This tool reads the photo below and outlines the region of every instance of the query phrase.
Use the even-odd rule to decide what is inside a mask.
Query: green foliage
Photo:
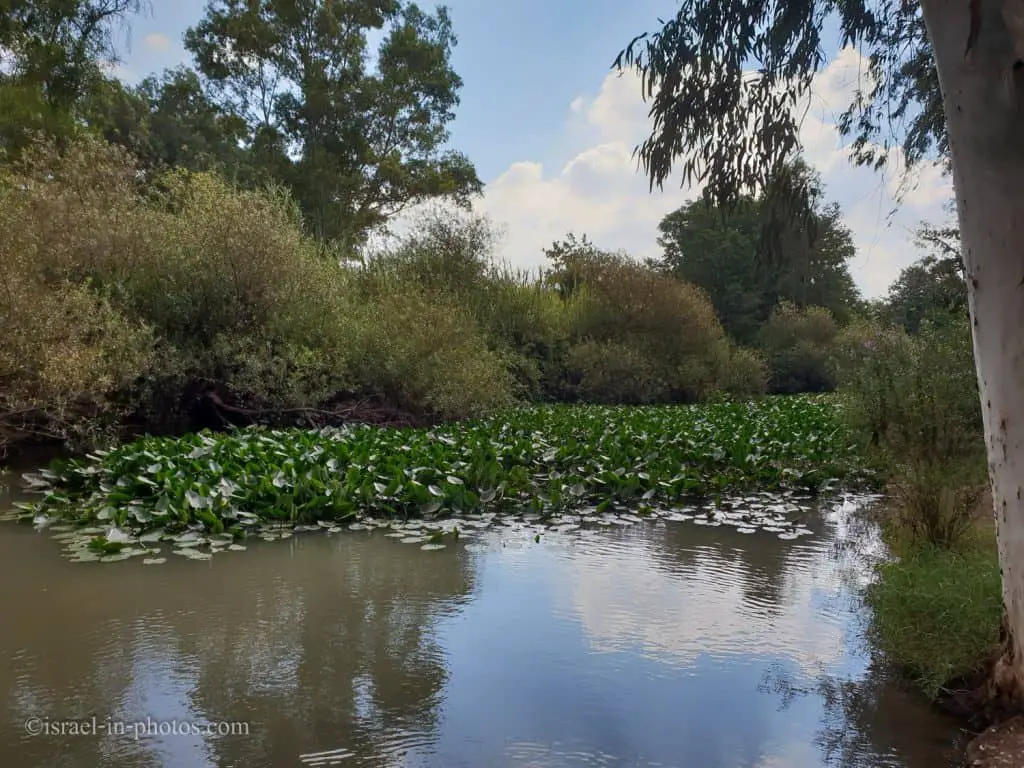
[[[604,402],[621,397],[626,402],[697,401],[725,388],[722,383],[728,378],[731,387],[736,384],[729,371],[733,351],[705,293],[698,288],[635,262],[626,256],[601,251],[585,240],[557,243],[547,252],[556,268],[546,277],[564,298],[570,315],[569,334],[573,347],[566,362],[571,391]],[[763,376],[752,370],[753,358],[743,360],[751,377],[745,391],[755,392]]]
[[[915,678],[930,697],[936,698],[950,685],[978,675],[999,650],[1002,603],[1001,577],[997,553],[990,536],[987,541],[955,550],[919,544],[901,552],[901,557],[880,567],[877,580],[867,589],[867,600],[873,610],[872,631],[880,649],[894,662]]]
[[[437,417],[463,417],[509,401],[503,365],[489,352],[473,321],[447,302],[413,292],[383,295],[368,303],[350,273],[322,260],[316,245],[301,233],[299,211],[284,192],[241,191],[215,175],[171,171],[144,189],[124,152],[92,139],[62,154],[45,144],[27,150],[16,172],[0,179],[0,257],[8,300],[4,309],[13,329],[4,341],[4,441],[42,435],[66,438],[92,427],[117,430],[131,413],[144,424],[179,429],[185,416],[173,408],[191,383],[211,385],[241,403],[260,408],[314,407],[337,398],[386,395],[396,407]]]
[[[388,401],[418,412],[430,413],[445,419],[475,416],[512,403],[512,383],[501,356],[488,349],[486,337],[471,313],[450,298],[400,283],[395,289],[376,292],[371,301],[359,309],[360,331],[351,349],[354,376],[365,391],[382,394]]]
[[[719,386],[722,391],[729,395],[750,397],[766,393],[769,388],[769,368],[768,363],[761,351],[730,345],[719,366]]]
[[[272,177],[289,187],[302,208],[309,231],[322,240],[339,240],[350,245],[361,242],[368,231],[411,204],[440,194],[465,202],[482,188],[470,161],[459,153],[443,150],[462,82],[449,63],[456,40],[446,8],[440,6],[430,15],[414,4],[390,0],[363,0],[354,3],[290,2],[255,4],[223,0],[208,4],[204,18],[186,34],[186,44],[221,108],[242,120],[258,166],[271,169]],[[375,58],[369,54],[367,38],[374,33],[384,34]]]
[[[822,30],[837,23],[844,43],[860,44],[869,67],[863,77],[869,88],[857,91],[850,106],[838,121],[842,135],[852,136],[855,161],[880,165],[890,150],[894,121],[905,121],[904,152],[911,165],[935,149],[941,157],[948,151],[941,91],[919,4],[882,2],[849,4],[835,0],[817,0],[780,6],[768,0],[736,0],[726,3],[685,0],[656,33],[636,36],[618,56],[614,67],[635,69],[641,76],[644,96],[651,99],[652,134],[639,147],[640,158],[652,185],[662,185],[679,159],[684,184],[705,183],[705,196],[726,209],[746,194],[758,194],[798,150],[801,100],[824,61]],[[798,178],[772,195],[802,214],[809,213],[801,200],[807,184]]]
[[[770,390],[776,393],[821,392],[833,390],[835,386],[832,358],[839,327],[830,312],[820,307],[809,307],[804,310],[784,301],[774,310],[758,336],[758,346],[766,355],[771,373]]]
[[[847,329],[840,337],[839,374],[846,412],[853,428],[862,436],[878,463],[888,467],[896,501],[896,520],[905,530],[934,545],[949,546],[970,529],[976,502],[985,477],[985,452],[980,404],[968,322],[964,317],[960,323],[946,327],[923,326],[916,338],[899,328],[862,324]]]
[[[109,142],[119,145],[135,156],[142,167],[151,170],[177,168],[195,171],[215,170],[228,177],[251,185],[275,180],[269,169],[254,168],[255,156],[241,144],[248,134],[244,122],[238,117],[222,112],[203,90],[200,79],[194,71],[183,66],[160,75],[147,77],[136,87],[130,89],[117,80],[102,81],[81,108],[82,116],[88,127]]]
[[[79,105],[103,80],[102,65],[115,60],[112,34],[117,25],[141,8],[140,0],[7,0],[0,4],[0,50],[5,52],[5,66],[0,71],[0,150],[15,156],[34,133],[41,133],[62,140],[69,139],[76,131],[75,119]]]
[[[487,337],[487,348],[502,358],[515,380],[516,391],[533,399],[569,399],[601,403],[642,403],[695,401],[722,390],[745,394],[763,392],[764,366],[760,359],[735,349],[726,339],[707,299],[697,288],[643,266],[623,255],[604,252],[584,238],[555,243],[547,252],[553,266],[539,281],[500,266],[493,257],[497,234],[485,219],[436,211],[420,219],[411,233],[370,259],[364,278],[374,290],[423,290],[455,303],[473,316]]]
[[[488,419],[455,423],[432,429],[393,430],[362,426],[317,431],[248,429],[225,434],[196,433],[179,439],[146,438],[82,460],[58,464],[31,483],[46,495],[29,510],[85,524],[103,523],[130,530],[217,534],[237,524],[249,528],[273,521],[304,524],[374,517],[409,517],[509,511],[525,505],[546,516],[563,511],[594,512],[627,505],[641,512],[665,511],[694,494],[745,488],[800,488],[816,490],[832,480],[858,478],[862,469],[827,400],[807,397],[697,406],[620,408],[556,406],[509,411]]]
[[[848,397],[848,412],[861,432],[870,436],[872,444],[894,460],[914,456],[933,463],[973,456],[983,448],[981,412],[969,325],[965,317],[960,323],[947,329],[924,327],[918,337],[911,337],[900,329],[859,324],[844,331],[841,340],[841,387]]]
[[[959,324],[968,312],[967,287],[958,255],[941,257],[928,255],[902,270],[899,276],[890,288],[883,312],[890,320],[913,334],[918,333],[924,322],[934,326],[945,326]]]
[[[778,301],[789,301],[801,307],[820,306],[829,310],[840,320],[845,322],[860,299],[847,265],[855,252],[850,232],[841,222],[837,205],[824,206],[820,179],[799,160],[792,169],[807,178],[806,205],[813,214],[810,221],[784,221],[776,235],[780,249],[774,254],[766,251],[760,235],[770,216],[772,204],[767,195],[741,198],[732,209],[719,208],[699,199],[666,216],[659,225],[664,256],[656,263],[658,268],[706,290],[728,334],[741,344],[752,344]]]
[[[583,401],[608,404],[640,404],[664,401],[669,395],[669,382],[664,379],[664,370],[644,351],[631,344],[622,341],[612,340],[599,341],[587,340],[572,346],[567,353],[566,369],[572,391]]]

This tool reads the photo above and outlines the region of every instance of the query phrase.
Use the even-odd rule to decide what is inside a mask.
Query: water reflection
[[[865,551],[877,545],[870,529],[851,530],[849,510],[832,509],[807,517],[815,536],[793,540],[678,522],[546,536],[537,544],[530,530],[485,533],[480,546],[427,553],[376,533],[300,536],[202,562],[177,559],[151,568],[134,561],[105,565],[67,563],[48,537],[14,526],[0,527],[0,596],[7,611],[0,628],[0,651],[11,661],[0,673],[6,726],[0,739],[0,764],[15,766],[285,766],[698,766],[702,768],[816,768],[827,765],[919,768],[946,765],[956,727],[886,681],[857,642],[864,617],[855,592],[865,577]],[[129,721],[245,721],[248,735],[27,736],[24,720],[92,717]]]

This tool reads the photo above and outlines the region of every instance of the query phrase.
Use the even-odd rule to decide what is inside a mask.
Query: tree
[[[932,155],[948,159],[954,181],[993,500],[1003,579],[1006,648],[993,673],[994,691],[1017,704],[1024,703],[1024,392],[1024,290],[1019,247],[1020,222],[1024,220],[1024,125],[1017,105],[1024,96],[1024,29],[1018,3],[947,0],[847,2],[843,0],[799,0],[785,3],[762,0],[683,0],[676,14],[656,34],[637,37],[619,54],[614,66],[637,69],[645,96],[652,99],[653,132],[637,150],[652,185],[662,185],[681,158],[684,182],[707,180],[706,195],[723,206],[760,189],[798,146],[798,102],[822,63],[821,32],[826,21],[837,20],[845,43],[867,50],[867,78],[839,125],[854,140],[857,162],[881,161],[891,142],[881,131],[912,116],[902,144],[910,164]]]
[[[464,155],[444,149],[462,81],[450,66],[450,53],[456,41],[447,9],[440,7],[431,15],[402,0],[216,0],[208,5],[205,18],[186,34],[186,42],[213,96],[225,111],[243,119],[254,158],[290,187],[302,206],[309,230],[323,239],[361,243],[367,232],[410,205],[440,194],[464,203],[482,188],[473,166]],[[368,53],[368,32],[385,32],[374,63]]]
[[[724,326],[733,338],[744,344],[751,344],[779,301],[789,301],[800,307],[819,306],[827,309],[840,320],[845,320],[858,301],[858,293],[846,263],[856,253],[849,230],[842,224],[838,205],[824,205],[820,180],[799,160],[799,171],[809,178],[811,226],[798,221],[787,221],[779,233],[780,251],[774,260],[761,251],[763,245],[760,234],[770,211],[767,196],[744,196],[727,210],[699,199],[666,216],[659,225],[659,243],[664,249],[661,268],[704,289],[709,295]]]
[[[937,326],[946,326],[959,320],[968,311],[967,288],[959,255],[941,255],[929,254],[902,270],[896,281],[890,287],[885,306],[885,314],[889,320],[904,327],[909,333],[917,334],[925,321]],[[920,242],[933,242],[932,237],[939,237],[933,228],[922,228],[919,238]],[[941,240],[943,248],[954,248],[947,240]]]
[[[60,139],[65,138],[76,126],[76,110],[84,98],[104,80],[102,65],[116,60],[112,36],[115,27],[141,8],[143,0],[0,0],[0,148],[15,152],[22,146],[29,132],[40,131]]]
[[[758,335],[757,344],[767,358],[770,371],[770,389],[775,393],[823,392],[833,390],[836,384],[830,362],[839,328],[833,316],[828,310],[814,306],[801,309],[784,299],[773,311]]]

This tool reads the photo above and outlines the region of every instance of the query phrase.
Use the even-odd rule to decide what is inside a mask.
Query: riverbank
[[[965,752],[965,764],[971,768],[1018,768],[1024,765],[1024,718],[993,700],[989,686],[995,664],[1001,653],[1002,594],[1001,579],[990,498],[986,492],[975,508],[971,529],[955,547],[941,548],[908,538],[893,527],[883,527],[884,537],[895,559],[880,566],[877,581],[868,589],[867,600],[873,611],[872,628],[873,639],[897,669],[937,707],[958,717],[974,735]]]

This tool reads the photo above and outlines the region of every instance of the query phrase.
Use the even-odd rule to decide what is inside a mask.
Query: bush
[[[493,255],[498,234],[485,217],[465,214],[460,212],[436,208],[422,213],[416,217],[409,232],[400,239],[396,245],[383,249],[369,260],[372,275],[379,277],[384,276],[431,291],[457,296],[465,300],[473,300],[488,287],[493,275]]]
[[[782,302],[772,312],[758,336],[758,344],[767,357],[770,373],[770,391],[785,394],[832,391],[836,384],[831,363],[838,326],[831,312],[821,307],[799,308],[788,302]]]
[[[390,402],[412,410],[450,419],[481,415],[489,409],[510,405],[512,398],[512,383],[501,356],[487,349],[486,338],[471,314],[453,301],[427,291],[418,291],[412,286],[401,286],[397,293],[381,292],[358,311],[360,330],[352,349],[354,374],[363,393],[382,395]]]
[[[592,259],[573,262],[572,290],[566,292],[570,327],[570,339],[576,344],[592,342],[606,346],[588,348],[585,354],[594,379],[594,366],[602,361],[611,367],[601,376],[605,381],[631,360],[639,367],[631,379],[633,386],[650,387],[648,391],[635,391],[630,402],[697,401],[723,389],[727,379],[731,386],[735,383],[727,373],[731,356],[729,343],[706,294],[694,286],[658,273],[623,256],[602,253]]]
[[[669,395],[669,382],[664,379],[657,363],[636,346],[612,340],[606,341],[594,341],[590,340],[572,346],[567,354],[566,369],[569,389],[583,401],[606,404],[646,404],[664,401]]]
[[[850,327],[840,336],[837,362],[847,417],[881,467],[886,467],[897,502],[897,522],[917,536],[937,545],[948,546],[970,529],[975,502],[987,478],[981,411],[968,322],[964,320],[943,329],[925,325],[915,338],[900,329],[861,323]]]
[[[0,288],[5,299],[0,305],[0,321],[5,329],[0,341],[0,447],[27,438],[54,439],[87,446],[116,434],[119,421],[132,410],[121,394],[147,373],[154,358],[154,340],[151,330],[116,311],[106,300],[81,286],[65,285],[50,287],[13,272],[2,224],[0,229]]]
[[[1,312],[13,331],[0,344],[5,440],[18,437],[11,426],[17,420],[21,435],[67,436],[105,425],[115,433],[130,413],[141,427],[187,428],[190,414],[175,410],[185,391],[212,388],[242,406],[269,412],[308,407],[362,395],[383,396],[394,406],[421,415],[459,418],[508,401],[510,390],[501,354],[488,351],[487,339],[464,307],[404,282],[397,294],[385,280],[380,291],[367,293],[365,277],[324,260],[316,244],[302,234],[297,207],[281,191],[241,191],[217,176],[179,171],[143,180],[122,151],[89,139],[60,154],[46,144],[30,147],[21,165],[0,179],[0,277],[9,298]]]
[[[763,394],[768,390],[769,370],[767,361],[759,351],[741,347],[731,347],[720,365],[719,384],[724,392],[738,396],[754,396]]]
[[[911,337],[900,329],[864,324],[851,326],[840,339],[839,369],[850,418],[863,434],[869,436],[871,445],[885,454],[886,459],[913,458],[938,463],[975,457],[984,452],[982,419],[969,326],[966,318],[947,329],[924,326],[918,337]]]
[[[560,256],[562,283],[555,285],[500,266],[492,257],[496,233],[482,217],[437,215],[421,220],[410,236],[361,267],[338,267],[347,254],[331,252],[303,234],[298,208],[283,190],[242,190],[213,174],[177,170],[155,175],[138,171],[125,153],[96,139],[84,139],[60,152],[45,143],[27,146],[17,166],[0,175],[0,286],[8,295],[0,315],[12,329],[0,343],[0,441],[36,434],[88,441],[118,434],[124,427],[181,431],[213,418],[199,410],[196,396],[215,392],[229,406],[274,420],[299,409],[318,409],[356,398],[375,398],[417,416],[461,418],[509,404],[517,395],[539,400],[569,397],[602,403],[696,401],[724,391],[745,394],[763,390],[764,366],[756,354],[731,348],[706,296],[700,290],[619,256],[576,243]]]

